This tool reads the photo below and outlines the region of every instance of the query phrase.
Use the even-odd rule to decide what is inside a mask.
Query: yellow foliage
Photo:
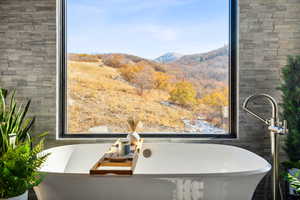
[[[153,68],[149,67],[143,67],[143,69],[139,71],[134,74],[134,78],[130,81],[138,88],[138,94],[143,96],[144,90],[148,90],[153,88],[154,84],[154,72],[155,72]]]
[[[124,56],[119,54],[115,54],[111,55],[105,59],[103,60],[104,64],[114,68],[118,68],[122,67],[123,63],[122,65],[122,61],[124,58]]]
[[[171,76],[166,74],[167,73],[161,72],[156,71],[154,74],[154,88],[159,89],[163,89],[167,90],[169,87],[170,85],[169,81],[170,83]]]
[[[175,103],[182,105],[191,105],[195,104],[196,100],[196,91],[194,87],[191,82],[186,81],[177,82],[174,88],[170,93],[170,100],[174,102]]]
[[[96,55],[82,54],[68,54],[68,58],[70,62],[71,59],[72,61],[83,62],[94,62],[94,63],[99,61],[98,57]]]
[[[125,64],[120,68],[119,69],[119,70],[121,74],[124,78],[124,79],[128,81],[132,81],[134,78],[136,74],[137,73],[142,70],[143,70],[144,67],[143,66],[139,66],[132,64]]]
[[[228,88],[226,87],[222,88],[219,88],[214,90],[210,93],[206,95],[202,98],[199,101],[200,104],[203,104],[215,107],[219,107],[228,106]]]

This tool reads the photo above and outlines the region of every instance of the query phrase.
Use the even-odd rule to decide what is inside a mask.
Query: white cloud
[[[141,25],[136,28],[135,31],[140,32],[144,34],[149,34],[149,36],[155,39],[162,41],[175,41],[178,37],[179,34],[178,31],[172,28],[156,25]]]

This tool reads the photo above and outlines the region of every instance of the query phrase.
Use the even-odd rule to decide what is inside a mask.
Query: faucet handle
[[[283,134],[288,134],[287,120],[283,120]]]
[[[274,119],[271,119],[270,121],[271,125],[267,128],[271,131],[278,134],[283,135],[288,134],[287,121],[285,120],[282,122],[278,122],[277,125],[274,125]]]

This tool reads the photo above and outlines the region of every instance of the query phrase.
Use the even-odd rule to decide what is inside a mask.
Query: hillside
[[[227,66],[228,48],[224,47],[204,54],[185,55],[169,63],[162,63],[127,54],[68,54],[68,128],[70,133],[95,132],[127,132],[127,119],[133,116],[140,118],[144,125],[141,131],[146,132],[198,132],[209,134],[218,132],[223,134],[228,125],[226,119],[222,115],[222,110],[228,106],[228,84],[226,83],[228,71]]]
[[[216,50],[201,54],[195,54],[182,56],[181,58],[175,61],[168,64],[169,68],[181,70],[185,72],[187,78],[189,78],[201,81],[202,80],[221,82],[227,81],[228,77],[228,47],[226,46]]]
[[[181,118],[191,118],[192,112],[186,109],[181,108],[177,106],[167,106],[159,102],[167,101],[169,97],[167,93],[159,90],[150,90],[142,96],[137,95],[137,89],[121,77],[119,72],[114,68],[103,65],[99,66],[98,63],[70,61],[68,65],[68,127],[69,132],[74,133],[89,132],[90,127],[106,127],[109,132],[124,132],[128,129],[126,120],[134,114],[138,116],[144,123],[143,131],[148,132],[172,132],[183,131],[184,126]]]
[[[203,92],[209,92],[213,89],[227,85],[228,77],[228,46],[223,47],[209,52],[198,54],[194,54],[181,56],[173,53],[170,54],[168,53],[156,59],[155,61],[142,58],[137,56],[125,54],[96,54],[92,55],[84,54],[70,54],[68,59],[73,61],[88,62],[100,62],[108,66],[115,68],[119,68],[123,65],[133,65],[139,63],[144,63],[142,64],[153,68],[158,71],[166,72],[178,78],[176,79],[188,80],[194,83],[198,90],[198,95],[202,96]],[[164,62],[165,61],[158,62],[158,59],[169,59],[174,61],[170,61]]]
[[[191,81],[197,89],[198,96],[200,97],[213,90],[220,87],[224,87],[228,85],[228,46],[223,47],[206,53],[198,54],[185,55],[176,60],[164,64],[164,69],[170,73],[174,74],[180,78]]]

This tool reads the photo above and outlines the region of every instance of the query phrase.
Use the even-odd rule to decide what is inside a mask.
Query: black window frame
[[[141,133],[140,136],[144,138],[183,138],[188,138],[192,139],[203,138],[214,139],[212,138],[229,139],[233,139],[237,138],[238,124],[238,98],[238,84],[237,79],[238,73],[238,0],[229,0],[229,86],[229,96],[230,100],[229,107],[229,129],[228,134],[211,134],[169,133]],[[67,62],[66,27],[67,22],[66,18],[66,0],[59,0],[57,12],[58,16],[57,25],[57,48],[58,82],[58,99],[57,125],[58,137],[59,139],[68,138],[72,139],[75,138],[115,138],[126,137],[127,133],[99,133],[95,134],[87,133],[67,133],[67,109],[66,105],[67,91],[67,76],[66,72]]]

